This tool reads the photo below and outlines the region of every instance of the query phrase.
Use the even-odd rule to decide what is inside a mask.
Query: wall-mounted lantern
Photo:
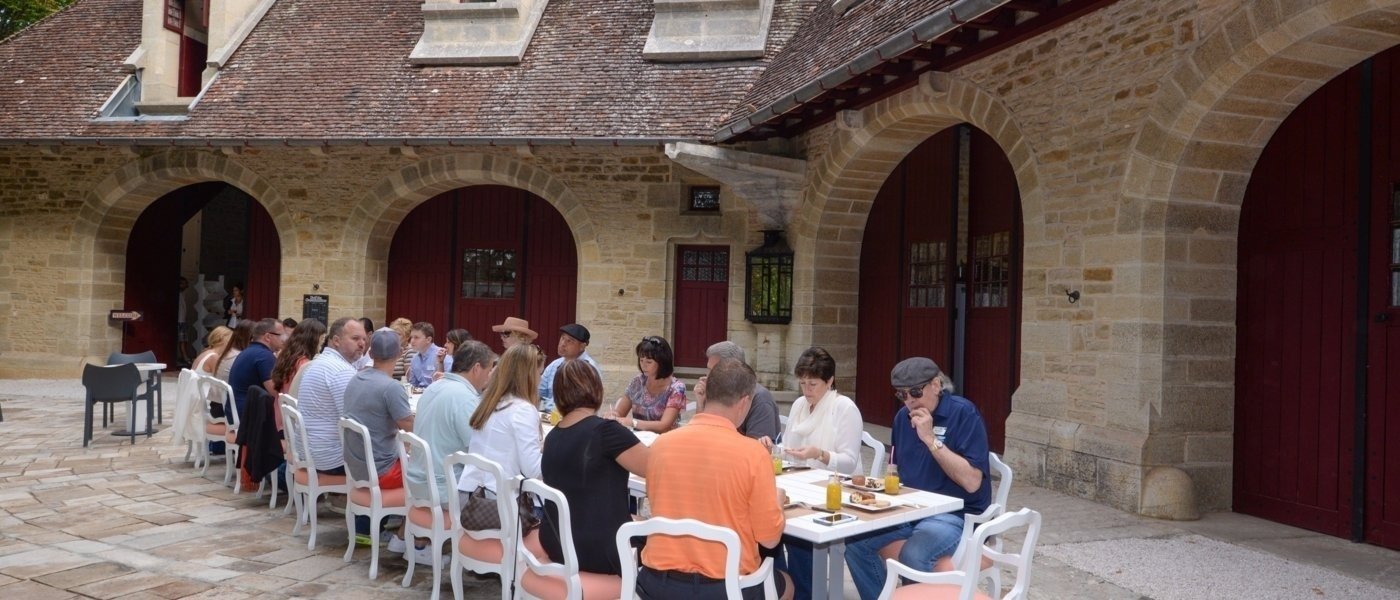
[[[762,246],[746,253],[745,308],[745,318],[750,322],[764,324],[787,324],[791,322],[792,312],[794,252],[786,242],[782,230],[763,230],[764,241]]]

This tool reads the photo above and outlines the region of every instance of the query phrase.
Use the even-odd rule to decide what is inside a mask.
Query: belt
[[[675,580],[695,584],[706,584],[723,583],[724,579],[717,579],[709,577],[699,573],[695,573],[672,570],[657,570],[643,565],[642,570],[664,579]]]

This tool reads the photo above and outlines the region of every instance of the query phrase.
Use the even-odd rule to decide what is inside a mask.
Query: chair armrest
[[[741,589],[756,586],[769,579],[773,576],[773,559],[769,557],[764,559],[759,568],[749,575],[744,575],[739,578],[739,585]]]
[[[919,571],[903,564],[894,559],[886,559],[887,575],[880,597],[884,598],[889,596],[898,585],[899,578],[903,577],[918,583],[946,584],[962,586],[967,582],[967,574],[962,571],[951,571],[934,573]]]
[[[1006,508],[1001,505],[993,503],[988,506],[983,512],[976,514],[965,514],[965,523],[964,532],[965,536],[971,533],[975,526],[986,523],[990,521],[1004,513]]]

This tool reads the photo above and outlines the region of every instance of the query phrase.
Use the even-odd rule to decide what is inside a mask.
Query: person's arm
[[[750,417],[746,421],[745,436],[755,439],[769,438],[770,442],[777,437],[779,423],[776,405],[770,393],[765,392],[759,392],[767,397],[761,402],[758,395],[756,395],[750,412]]]
[[[409,432],[413,432],[414,416],[407,392],[399,385],[395,385],[389,388],[385,399],[389,414],[394,420],[399,429]]]
[[[632,407],[630,399],[624,394],[615,403],[612,414],[608,417],[619,420],[630,417]]]
[[[262,386],[272,396],[275,402],[279,392],[272,379],[272,372],[275,366],[275,358],[263,358],[257,366],[259,374],[262,378]]]
[[[837,430],[836,445],[834,449],[829,449],[829,453],[827,465],[830,470],[848,474],[856,474],[860,469],[861,438],[863,431],[863,422],[858,408],[849,400],[842,397],[838,397],[846,401],[842,405],[843,410],[837,411],[835,426]]]
[[[611,456],[619,465],[631,473],[644,478],[646,473],[650,449],[637,438],[634,433],[625,429],[617,423],[604,423],[600,429],[606,454]]]
[[[782,533],[785,526],[785,516],[780,503],[776,479],[771,467],[771,463],[766,456],[761,453],[762,459],[761,464],[748,464],[747,472],[753,484],[753,491],[750,495],[750,506],[751,524],[755,539],[764,548],[774,548],[782,541]]]
[[[660,419],[654,421],[644,420],[640,420],[633,418],[626,421],[632,428],[641,431],[652,431],[658,433],[664,433],[673,429],[679,418],[680,413],[679,409],[667,407],[664,411]]]
[[[911,425],[916,431],[920,440],[928,449],[943,471],[961,487],[969,493],[974,493],[981,487],[983,472],[973,465],[964,457],[945,445],[939,444],[932,430],[932,417],[927,409],[920,408],[910,412]]]
[[[650,449],[644,444],[639,442],[631,448],[619,455],[616,460],[617,463],[629,472],[640,477],[646,477]]]
[[[517,457],[523,476],[531,478],[539,478],[541,474],[541,468],[542,446],[540,432],[540,420],[536,411],[531,407],[524,405],[529,410],[517,409],[511,409],[511,427],[520,453]]]

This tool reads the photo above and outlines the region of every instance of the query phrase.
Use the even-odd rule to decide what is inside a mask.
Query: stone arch
[[[478,153],[458,153],[426,158],[400,169],[373,186],[353,209],[341,248],[348,256],[363,256],[362,273],[361,305],[382,319],[387,288],[387,264],[390,246],[399,224],[417,206],[442,192],[473,185],[498,184],[526,190],[548,201],[564,218],[573,232],[579,264],[590,264],[602,259],[592,218],[578,196],[558,178],[541,167],[507,156]]]
[[[811,164],[812,182],[793,222],[793,245],[796,252],[794,331],[789,343],[789,354],[796,357],[808,344],[823,345],[839,359],[854,364],[860,247],[866,220],[875,198],[890,173],[920,142],[946,128],[965,122],[984,130],[1000,145],[1015,170],[1022,200],[1025,245],[1042,242],[1043,230],[1035,225],[1040,219],[1043,192],[1032,147],[1007,107],[992,95],[968,81],[950,74],[934,73],[922,77],[918,87],[880,101],[854,113],[841,114],[829,144],[812,150],[823,154]],[[849,307],[849,315],[839,311],[834,318],[812,318],[821,307]]]
[[[1196,496],[1204,509],[1230,507],[1231,491],[1237,279],[1236,249],[1241,205],[1254,166],[1274,132],[1299,104],[1340,73],[1400,42],[1400,1],[1285,3],[1251,0],[1236,8],[1162,80],[1161,89],[1131,147],[1123,181],[1123,205],[1140,224],[1144,244],[1161,257],[1162,328],[1160,345],[1145,354],[1160,354],[1161,389],[1151,400],[1149,453],[1162,464],[1177,464],[1192,475]],[[1194,458],[1187,448],[1224,449]]]
[[[281,192],[252,170],[225,156],[206,151],[187,151],[177,150],[144,156],[128,162],[104,179],[88,193],[72,227],[78,266],[86,274],[75,297],[82,299],[78,313],[80,332],[76,349],[79,354],[104,353],[121,344],[121,333],[107,324],[107,310],[120,307],[123,302],[126,248],[131,228],[145,208],[169,192],[195,183],[221,181],[239,188],[260,203],[276,222],[284,222],[289,213]],[[284,259],[296,253],[296,237],[289,227],[279,227],[278,232]]]

